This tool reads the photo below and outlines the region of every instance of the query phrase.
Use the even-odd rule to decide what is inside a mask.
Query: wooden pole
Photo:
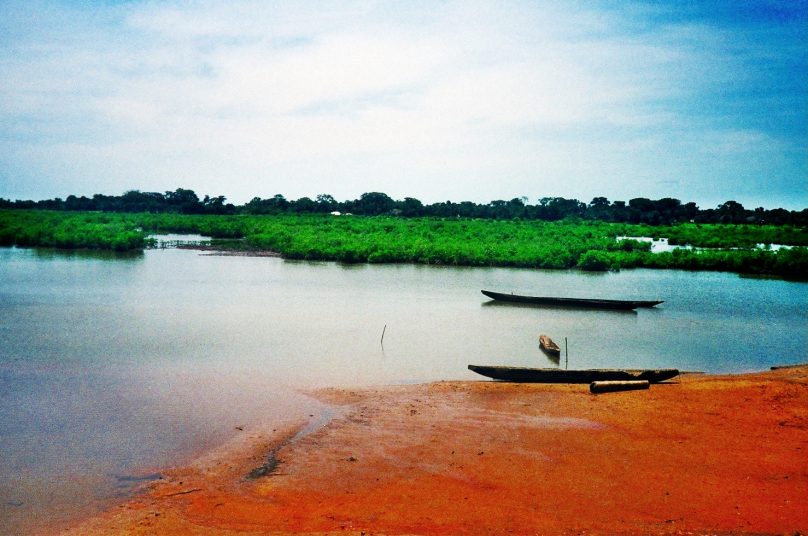
[[[381,337],[380,343],[383,348],[383,341],[386,329],[386,325],[385,323]]]
[[[632,390],[649,389],[650,385],[649,381],[645,380],[631,380],[629,381],[595,381],[590,384],[590,392],[597,394],[598,393],[602,393],[622,391]]]
[[[566,336],[565,339],[565,369],[568,369],[568,341]]]

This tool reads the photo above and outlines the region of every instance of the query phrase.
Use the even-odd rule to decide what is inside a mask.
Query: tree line
[[[667,225],[684,222],[705,223],[789,225],[808,227],[808,208],[798,211],[758,208],[748,209],[738,202],[731,200],[711,209],[701,209],[693,202],[684,203],[674,198],[651,199],[639,197],[626,201],[611,201],[604,197],[596,197],[587,204],[578,200],[559,197],[543,197],[531,205],[525,196],[508,200],[493,200],[485,205],[465,200],[459,203],[450,201],[426,204],[412,197],[396,200],[382,192],[368,192],[353,200],[338,201],[328,194],[289,200],[280,194],[264,199],[257,197],[239,207],[226,201],[226,197],[204,195],[202,199],[192,190],[179,188],[174,191],[154,192],[128,191],[119,196],[96,194],[91,197],[70,195],[65,199],[58,198],[38,201],[0,199],[0,208],[137,213],[215,214],[222,215],[243,214],[326,213],[339,212],[343,214],[372,215],[392,215],[406,217],[422,217],[498,219],[552,221],[574,219],[654,225]]]

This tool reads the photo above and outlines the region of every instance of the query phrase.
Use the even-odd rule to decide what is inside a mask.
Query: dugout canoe
[[[543,334],[539,336],[539,344],[541,349],[548,354],[554,357],[560,357],[561,350],[559,346],[548,336]]]
[[[485,290],[481,290],[482,294],[494,300],[514,303],[565,307],[588,308],[620,310],[631,310],[643,307],[652,307],[664,302],[660,300],[631,300],[597,299],[552,297],[529,296],[503,293]]]
[[[569,370],[554,368],[535,368],[500,366],[468,365],[468,369],[481,375],[497,380],[510,382],[529,383],[589,383],[597,381],[634,381],[645,380],[651,383],[655,383],[667,380],[680,374],[677,369],[577,369]]]

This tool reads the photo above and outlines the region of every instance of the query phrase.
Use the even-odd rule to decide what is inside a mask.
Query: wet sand
[[[324,389],[308,394],[334,407],[334,414],[274,429],[243,429],[234,440],[185,467],[168,470],[139,496],[64,532],[69,535],[146,534],[486,534],[791,534],[808,531],[808,365],[756,374],[733,376],[686,375],[671,383],[651,386],[650,390],[591,395],[586,385],[538,385],[489,382],[451,382],[368,389]],[[246,477],[264,465],[264,476]]]

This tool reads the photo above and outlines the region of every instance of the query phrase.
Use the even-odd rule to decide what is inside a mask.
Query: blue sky
[[[0,198],[29,199],[191,188],[199,194],[224,195],[236,204],[280,193],[291,199],[325,193],[348,200],[370,191],[383,191],[395,198],[416,197],[425,202],[527,198],[563,195],[587,202],[597,195],[614,200],[673,197],[709,208],[731,199],[752,207],[808,208],[808,1],[682,2],[644,1],[448,2],[428,1],[388,2],[153,1],[61,2],[0,0]]]

